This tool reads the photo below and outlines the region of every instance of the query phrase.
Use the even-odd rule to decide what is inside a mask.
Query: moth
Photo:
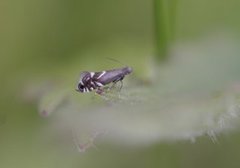
[[[80,76],[80,79],[77,86],[76,91],[84,93],[85,92],[89,92],[95,90],[96,90],[96,93],[101,94],[103,91],[103,87],[108,84],[113,83],[113,85],[120,81],[121,83],[122,84],[122,81],[126,75],[130,74],[132,72],[132,68],[128,67],[124,67],[122,68],[121,68],[109,70],[98,72],[93,72],[83,71]],[[121,84],[121,88],[122,86]]]

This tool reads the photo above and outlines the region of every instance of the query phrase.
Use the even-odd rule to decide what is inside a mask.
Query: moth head
[[[77,86],[76,91],[83,92],[87,91],[86,90],[84,83],[84,77],[90,73],[86,71],[82,71],[84,72],[81,72],[79,81]]]
[[[85,92],[85,86],[81,83],[79,83],[77,89],[76,90],[80,92]]]

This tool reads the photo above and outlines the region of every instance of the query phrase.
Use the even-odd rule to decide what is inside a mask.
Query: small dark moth
[[[108,70],[100,72],[91,72],[85,71],[81,73],[80,78],[80,79],[77,86],[76,91],[81,92],[89,92],[95,90],[99,94],[101,94],[103,90],[102,91],[102,87],[108,84],[113,83],[113,85],[120,81],[121,83],[124,78],[124,77],[132,72],[132,68],[128,67],[123,67],[123,68]]]

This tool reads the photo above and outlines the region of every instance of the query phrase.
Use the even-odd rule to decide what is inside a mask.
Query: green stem
[[[174,38],[174,32],[176,16],[176,12],[177,0],[154,0],[154,9],[155,25],[155,29],[156,49],[156,54],[159,61],[161,62],[167,59],[168,55],[169,45],[172,41]]]
[[[175,35],[176,23],[177,7],[178,1],[176,0],[171,0],[169,5],[169,15],[170,23],[171,35],[170,39],[171,37],[171,41],[172,43],[175,39]]]

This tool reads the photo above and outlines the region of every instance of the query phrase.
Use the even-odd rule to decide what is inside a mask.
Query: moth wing
[[[117,69],[113,69],[113,70],[104,71],[100,72],[96,72],[94,75],[92,81],[93,79],[93,82],[97,83],[98,86],[102,86],[110,83],[115,81],[116,79],[120,78],[121,72],[121,71]]]
[[[103,72],[94,72],[94,75],[93,73],[91,80],[92,78],[92,82],[97,86],[100,87],[104,85],[105,85],[105,84],[104,80],[102,80],[104,75],[106,74],[106,71],[101,71]]]

